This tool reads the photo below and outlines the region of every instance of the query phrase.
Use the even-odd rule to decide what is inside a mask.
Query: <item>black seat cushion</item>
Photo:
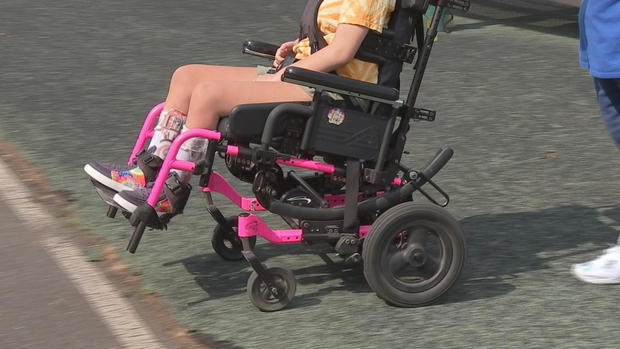
[[[217,130],[222,133],[223,137],[230,140],[245,141],[255,143],[260,143],[260,139],[267,119],[271,111],[276,107],[283,103],[260,103],[258,104],[244,104],[236,106],[232,109],[230,116],[221,118],[218,125]],[[275,131],[275,136],[282,136],[285,132],[285,125],[283,122]],[[299,102],[305,104],[309,104],[306,102]]]

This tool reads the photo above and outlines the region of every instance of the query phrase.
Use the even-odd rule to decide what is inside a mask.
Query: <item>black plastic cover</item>
[[[220,119],[218,126],[218,131],[223,133],[225,138],[236,140],[242,140],[254,143],[259,143],[268,117],[272,110],[283,103],[258,103],[256,104],[246,104],[238,105],[233,108],[229,117]],[[285,133],[286,127],[286,123],[281,123],[274,131],[274,136],[281,136]],[[298,102],[301,104],[308,105],[308,102]]]
[[[301,148],[316,152],[354,159],[359,159],[372,161],[377,159],[388,123],[389,117],[380,115],[375,115],[337,105],[321,102],[318,106],[316,113],[312,118]]]

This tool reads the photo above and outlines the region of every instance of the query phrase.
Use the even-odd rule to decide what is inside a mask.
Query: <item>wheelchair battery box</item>
[[[379,154],[385,132],[390,120],[389,116],[370,114],[346,106],[338,101],[329,101],[321,100],[315,107],[314,115],[310,118],[303,138],[302,149],[322,153],[350,158],[366,160],[376,160]]]

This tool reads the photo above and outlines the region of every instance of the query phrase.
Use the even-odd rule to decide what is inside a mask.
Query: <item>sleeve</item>
[[[383,28],[387,26],[387,22],[389,19],[389,14],[394,10],[395,0],[343,0],[340,11],[339,23],[354,24],[364,26],[376,32],[382,32]]]

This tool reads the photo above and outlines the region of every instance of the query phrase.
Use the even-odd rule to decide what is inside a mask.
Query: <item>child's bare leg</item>
[[[183,66],[177,69],[173,74],[170,84],[164,110],[176,109],[184,113],[188,113],[191,95],[195,88],[200,84],[209,81],[253,81],[257,76],[256,67],[240,67],[222,66],[193,64]]]
[[[220,117],[227,116],[235,105],[254,103],[277,102],[310,101],[311,97],[300,86],[277,81],[207,81],[197,85],[193,91],[188,111],[188,118],[186,124],[188,128],[200,128],[215,129]]]
[[[299,86],[277,81],[264,82],[250,81],[227,81],[222,80],[202,82],[195,87],[191,96],[187,120],[183,129],[186,130],[194,128],[216,129],[220,117],[229,115],[232,108],[240,104],[252,103],[275,102],[310,101],[311,97]],[[197,161],[206,149],[206,140],[202,138],[192,138],[183,144],[177,156],[178,160]],[[191,174],[184,171],[174,170],[183,182],[189,181]]]
[[[257,77],[256,68],[203,65],[194,64],[180,67],[174,73],[170,84],[168,97],[163,111],[160,115],[151,140],[148,147],[152,152],[152,154],[161,159],[165,157],[172,142],[181,131],[184,126],[192,92],[196,86],[207,81],[236,80],[234,79],[249,80],[253,80]]]

